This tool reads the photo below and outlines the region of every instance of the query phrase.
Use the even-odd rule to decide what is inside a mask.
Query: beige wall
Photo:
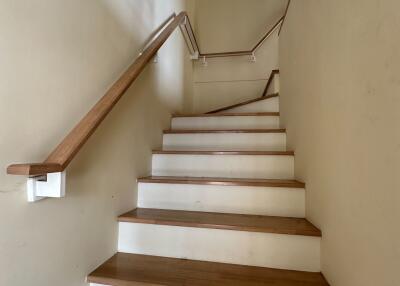
[[[5,175],[6,165],[17,162],[41,162],[55,146],[101,96],[135,58],[148,35],[174,11],[192,9],[182,0],[123,0],[119,1],[103,0],[37,0],[2,0],[0,7],[0,170],[0,285],[31,286],[55,285],[60,286],[84,285],[85,276],[116,251],[117,235],[116,216],[136,206],[136,177],[150,174],[151,150],[160,147],[162,129],[168,127],[171,112],[181,112],[191,106],[191,80],[192,64],[189,60],[181,35],[177,31],[161,50],[159,64],[151,64],[144,72],[78,155],[67,170],[67,194],[65,199],[50,199],[30,204],[26,201],[25,178]]]
[[[307,217],[323,230],[322,253],[322,270],[332,286],[388,286],[399,285],[400,253],[400,185],[399,181],[400,165],[400,42],[398,35],[400,2],[396,0],[344,0],[330,1],[310,0],[306,1],[294,0],[280,38],[281,108],[283,123],[288,128],[288,145],[296,151],[296,177],[306,182],[307,196]]]
[[[235,50],[250,50],[259,40],[278,20],[284,13],[286,1],[278,0],[196,0],[195,5],[195,32],[202,52],[225,52]],[[208,59],[208,67],[203,67],[200,62],[196,62],[194,72],[194,89],[193,112],[202,112],[254,98],[261,95],[271,70],[278,67],[278,39],[276,31],[257,52],[257,63],[250,62],[247,56],[243,57]]]

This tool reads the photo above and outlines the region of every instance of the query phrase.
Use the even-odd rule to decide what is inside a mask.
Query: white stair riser
[[[267,150],[270,151],[286,151],[286,133],[215,133],[217,134],[208,133],[196,134],[192,133],[190,134],[164,134],[163,139],[163,150],[222,150],[227,151],[231,150],[240,151],[250,150],[254,151],[258,150],[263,151]]]
[[[172,121],[171,128],[176,130],[185,129],[206,130],[215,129],[219,130],[224,129],[268,129],[279,128],[279,116],[224,116],[220,117],[187,117],[173,118]]]
[[[202,155],[154,154],[152,158],[152,176],[177,176],[200,177],[215,177],[238,178],[253,178],[284,179],[294,179],[294,157],[283,155]]]
[[[109,286],[111,285],[99,284],[90,283],[89,285],[92,286]]]
[[[119,244],[118,248],[120,252],[199,260],[257,266],[274,268],[316,272],[320,271],[320,238],[316,237],[293,235],[287,235],[237,231],[183,227],[129,223],[121,222],[119,226]]]
[[[138,208],[147,208],[212,212],[244,214],[278,216],[305,218],[305,189],[289,188],[259,187],[241,186],[216,186],[208,185],[145,183],[139,183]]]
[[[252,103],[234,108],[221,112],[222,113],[230,113],[251,112],[279,112],[279,97],[274,97],[268,99]]]

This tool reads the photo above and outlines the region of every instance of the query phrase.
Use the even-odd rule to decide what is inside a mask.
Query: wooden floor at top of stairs
[[[165,176],[149,176],[147,177],[139,178],[137,183],[153,183],[176,184],[184,184],[205,185],[228,186],[241,186],[264,187],[272,187],[295,188],[304,188],[306,184],[295,180],[269,179],[257,179],[235,178],[228,178],[206,177],[187,177]]]
[[[321,231],[305,219],[301,218],[278,217],[272,216],[250,215],[239,214],[219,213],[190,211],[155,209],[138,208],[122,215],[117,219],[121,222],[123,222],[177,226],[185,227],[204,228],[255,232],[294,235],[299,235],[321,237]]]
[[[88,282],[106,285],[121,286],[234,286],[329,286],[325,280],[321,273],[315,273],[285,270],[228,264],[181,259],[142,255],[121,253],[117,253],[88,276]]]

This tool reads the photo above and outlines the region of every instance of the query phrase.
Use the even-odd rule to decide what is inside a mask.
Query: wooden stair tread
[[[249,100],[235,104],[220,108],[206,113],[207,114],[211,114],[220,112],[235,108],[252,103],[261,101],[276,97],[280,96],[279,95],[279,93],[275,93],[273,94],[261,97],[254,99]]]
[[[188,227],[206,228],[232,230],[269,233],[312,236],[321,236],[321,231],[305,219],[301,218],[276,217],[255,215],[233,214],[174,210],[138,208],[134,210],[122,215],[117,219],[121,222],[126,222],[150,224],[166,225]]]
[[[206,133],[285,133],[287,129],[282,129],[278,128],[280,129],[182,129],[164,130],[164,134],[187,134]]]
[[[156,183],[179,184],[186,184],[209,185],[236,186],[244,186],[267,187],[273,187],[296,188],[304,188],[305,184],[301,182],[294,180],[267,179],[256,179],[234,178],[225,178],[203,177],[185,177],[163,176],[150,176],[146,177],[140,178],[138,180],[139,183]]]
[[[153,154],[166,155],[260,155],[281,156],[294,156],[294,151],[199,151],[171,150],[155,150],[154,149]]]
[[[173,115],[173,118],[181,118],[206,117],[228,117],[247,116],[278,116],[281,114],[278,112],[245,112],[243,113],[226,113],[206,114],[179,114]]]
[[[88,282],[116,286],[150,285],[167,286],[243,286],[302,286],[306,285],[315,286],[329,286],[323,277],[321,273],[304,272],[238,265],[182,259],[122,253],[117,253],[88,276]]]

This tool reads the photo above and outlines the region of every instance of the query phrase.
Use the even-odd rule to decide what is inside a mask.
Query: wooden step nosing
[[[182,227],[226,230],[251,232],[276,234],[291,235],[295,235],[315,237],[322,237],[321,231],[314,226],[305,219],[293,218],[284,218],[287,219],[293,219],[297,221],[302,221],[307,223],[314,228],[312,229],[299,229],[283,227],[246,225],[240,224],[236,225],[228,223],[225,224],[219,223],[202,222],[201,220],[185,220],[187,221],[179,220],[175,220],[168,218],[163,219],[157,218],[151,218],[137,217],[131,214],[138,210],[153,211],[157,212],[162,211],[166,213],[176,213],[173,215],[183,215],[188,214],[189,216],[195,214],[207,216],[207,215],[222,216],[232,216],[238,219],[241,217],[246,217],[252,219],[256,219],[261,217],[275,218],[271,216],[249,215],[239,214],[217,213],[194,211],[178,211],[172,210],[150,209],[137,208],[136,210],[129,212],[118,217],[118,222],[130,223],[145,224]],[[285,217],[274,217],[277,219],[282,219]]]
[[[139,183],[143,183],[166,184],[177,184],[196,185],[200,185],[223,186],[237,186],[260,187],[284,188],[299,189],[305,189],[305,183],[300,182],[296,181],[290,182],[262,182],[240,181],[218,180],[212,180],[212,177],[208,180],[182,179],[183,180],[175,179],[161,179],[149,178],[145,177],[143,178],[138,178],[137,181]]]
[[[227,155],[250,156],[289,156],[293,157],[294,155],[294,151],[193,151],[173,150],[154,150],[152,155],[200,155],[198,156],[205,155],[223,155],[221,156]]]
[[[236,133],[240,134],[244,133],[248,134],[255,133],[263,133],[267,134],[282,133],[286,133],[286,129],[283,129],[279,128],[277,129],[175,129],[165,130],[164,129],[163,134],[209,134],[230,133]]]
[[[273,228],[246,226],[240,226],[225,224],[224,225],[220,224],[201,223],[193,222],[184,222],[169,220],[138,219],[136,218],[119,217],[119,222],[133,223],[144,224],[161,225],[168,226],[187,227],[194,228],[217,229],[222,230],[241,231],[248,232],[267,233],[276,234],[293,235],[308,236],[318,237],[322,236],[312,231],[296,231],[288,229],[280,229],[280,230]]]
[[[280,112],[244,112],[242,113],[222,113],[202,114],[176,114],[171,117],[173,118],[200,118],[221,117],[278,117],[280,116]]]

